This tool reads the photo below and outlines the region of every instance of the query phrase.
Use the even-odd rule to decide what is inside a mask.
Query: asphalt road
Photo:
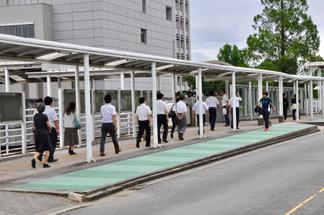
[[[324,132],[314,134],[284,143],[215,163],[210,165],[157,181],[100,200],[87,207],[65,213],[71,215],[95,214],[110,215],[147,215],[151,214],[162,215],[203,215],[207,214],[216,215],[238,215],[242,214],[255,215],[268,215],[285,214],[291,211],[289,215],[294,214],[309,214],[320,215],[324,214],[324,192],[318,193],[324,186]]]

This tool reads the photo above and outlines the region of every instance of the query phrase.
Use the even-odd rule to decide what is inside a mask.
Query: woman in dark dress
[[[50,137],[49,132],[51,128],[47,115],[43,114],[45,110],[45,106],[44,104],[40,104],[37,108],[38,113],[34,115],[33,119],[34,123],[33,126],[35,145],[35,151],[34,156],[31,162],[32,167],[36,169],[36,161],[42,163],[43,163],[43,168],[47,168],[50,167],[47,163],[49,157],[50,151]],[[41,161],[37,158],[44,153],[45,151],[45,158],[44,162]]]

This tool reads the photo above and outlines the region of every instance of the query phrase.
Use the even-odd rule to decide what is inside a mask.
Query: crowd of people
[[[200,134],[199,123],[200,119],[199,114],[202,113],[203,125],[204,128],[208,118],[211,131],[215,131],[217,118],[217,113],[222,113],[225,127],[230,126],[233,128],[234,118],[233,113],[235,108],[236,116],[236,128],[239,132],[240,112],[240,102],[243,100],[238,92],[230,98],[222,91],[218,93],[214,91],[209,92],[208,96],[201,106],[198,99],[190,90],[186,96],[178,92],[175,95],[175,100],[170,109],[164,99],[164,95],[160,92],[157,93],[157,117],[158,139],[159,144],[164,143],[168,143],[169,123],[170,119],[172,122],[170,137],[173,138],[177,127],[177,135],[180,142],[184,140],[186,130],[188,126],[198,126],[198,134]],[[59,131],[59,123],[56,111],[53,107],[53,98],[46,96],[44,100],[40,99],[36,102],[36,108],[33,120],[33,127],[35,147],[35,151],[34,156],[31,162],[32,167],[35,168],[37,163],[42,163],[44,168],[50,167],[48,163],[57,161],[54,155],[58,139]],[[118,120],[116,108],[112,103],[112,95],[105,95],[104,99],[104,103],[101,107],[101,127],[100,156],[106,156],[105,151],[105,146],[107,135],[111,137],[115,150],[116,155],[121,152],[118,142],[117,135],[117,127]],[[72,101],[66,108],[64,114],[64,142],[68,149],[69,155],[75,155],[74,147],[79,144],[79,138],[78,131],[81,127],[79,117],[76,113],[76,104]],[[138,101],[138,105],[136,109],[136,114],[138,125],[138,129],[135,146],[140,149],[140,143],[144,135],[146,148],[151,146],[151,129],[153,121],[153,117],[151,109],[146,103],[145,98],[141,97]],[[270,113],[273,108],[272,101],[268,96],[268,92],[263,92],[263,96],[257,106],[256,111],[263,116],[265,131],[269,130],[270,122],[269,124]],[[289,107],[289,103],[286,95],[283,94],[284,119],[287,119],[287,112]],[[291,101],[291,107],[294,121],[296,118],[296,95]],[[163,133],[160,132],[163,127]]]

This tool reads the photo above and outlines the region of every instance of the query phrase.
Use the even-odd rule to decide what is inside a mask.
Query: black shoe
[[[76,154],[73,150],[69,150],[68,154],[69,153],[71,155],[76,155]]]
[[[100,153],[101,158],[102,157],[106,156],[105,153]]]
[[[59,160],[54,158],[49,160],[48,161],[48,162],[52,162],[53,163],[58,161]]]
[[[173,140],[173,133],[170,134],[172,135],[170,135]]]
[[[36,161],[37,160],[33,159],[32,158],[31,163],[32,168],[36,168]]]
[[[159,141],[158,140],[158,144],[161,144],[163,142]]]
[[[167,140],[163,140],[164,143],[168,143],[168,141]]]
[[[146,145],[146,147],[150,147],[150,145]]]
[[[216,129],[212,128],[209,130],[213,131]]]
[[[43,164],[43,168],[48,168],[51,167],[47,164]]]
[[[115,150],[115,154],[117,154],[121,152],[121,150],[119,148]]]
[[[140,145],[138,141],[136,144],[137,149],[138,148],[140,148]]]

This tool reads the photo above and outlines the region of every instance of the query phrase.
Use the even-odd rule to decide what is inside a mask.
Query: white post
[[[252,83],[253,82],[249,81],[248,96],[248,101],[249,111],[250,119],[253,120],[253,105],[254,107],[252,96]]]
[[[300,116],[299,117],[300,113],[299,115],[300,111],[299,96],[299,88],[298,84],[299,86],[299,81],[297,80],[295,81],[296,89],[296,102],[297,106],[296,113],[296,120],[298,123]]]
[[[279,78],[279,117],[283,117],[283,78],[281,75]]]
[[[5,92],[10,92],[10,85],[9,72],[8,67],[6,67],[4,68],[5,72]]]
[[[263,89],[263,83],[262,74],[260,74],[258,78],[258,101],[260,101],[262,97],[263,91],[262,93]]]
[[[305,114],[308,115],[309,115],[309,104],[308,100],[309,102],[309,97],[308,84],[306,83],[304,84],[305,98],[304,104],[305,108]],[[306,105],[305,103],[306,101]]]
[[[314,106],[313,95],[313,80],[310,80],[309,87],[310,99],[309,97],[310,107],[310,117],[312,121],[314,118],[314,109],[313,104]]]
[[[183,87],[183,78],[181,74],[180,76],[180,92],[182,95]]]
[[[174,74],[172,74],[171,78],[172,76],[172,100],[175,105],[176,100],[175,99],[176,85],[176,75]]]
[[[86,140],[87,158],[87,162],[91,162],[93,161],[92,148],[92,144],[93,138],[91,130],[93,130],[93,120],[91,112],[91,103],[90,98],[91,94],[90,89],[91,91],[90,80],[89,61],[89,54],[84,54],[84,77],[85,105],[86,126]]]
[[[295,95],[296,93],[296,82],[294,82],[293,85],[293,91]]]
[[[158,143],[158,134],[157,115],[157,75],[156,66],[156,62],[152,62],[151,70],[152,80],[152,100],[153,118],[153,143],[152,147],[155,148],[161,147]]]
[[[201,139],[204,138],[204,134],[203,130],[204,132],[203,121],[203,112],[202,114],[203,109],[202,100],[203,102],[202,95],[203,97],[202,90],[202,70],[200,67],[198,70],[198,89],[199,105],[199,134]]]
[[[26,126],[26,107],[25,100],[26,102],[25,96],[26,98],[25,93],[22,93],[22,104],[23,118],[21,126],[22,131],[21,136],[22,134],[22,154],[26,154],[27,152],[27,143]]]
[[[270,82],[266,81],[266,91],[269,92],[269,83]]]
[[[225,93],[227,96],[231,96],[229,94],[229,80],[225,80]]]
[[[124,76],[124,72],[121,72],[120,75],[120,89],[123,90],[125,89]]]
[[[58,100],[59,116],[59,135],[60,147],[61,149],[64,148],[64,130],[63,121],[64,109],[64,105],[63,92],[61,88],[59,88],[58,91]]]
[[[51,97],[52,96],[51,89],[51,78],[50,74],[47,74],[47,96]]]
[[[135,74],[133,70],[131,73],[131,103],[132,109],[131,107],[132,111],[132,134],[133,138],[136,138],[136,118],[135,113],[136,109],[135,92]]]
[[[76,113],[77,115],[81,120],[80,116],[81,118],[81,107],[80,90],[80,85],[79,70],[79,66],[77,66],[75,70],[75,97],[76,109]],[[79,128],[78,132],[79,146],[81,146],[81,132]]]
[[[234,71],[232,74],[232,96],[231,94],[232,99],[233,101],[236,96],[236,75]],[[233,131],[237,131],[237,121],[238,119],[236,117],[236,107],[233,108],[232,106],[232,111],[233,119],[232,117],[233,127]]]
[[[322,98],[322,114],[324,118],[324,81],[322,81],[321,86],[321,90],[322,94],[321,92]]]
[[[57,78],[58,89],[62,88],[61,85],[61,79],[62,78],[58,77]]]

